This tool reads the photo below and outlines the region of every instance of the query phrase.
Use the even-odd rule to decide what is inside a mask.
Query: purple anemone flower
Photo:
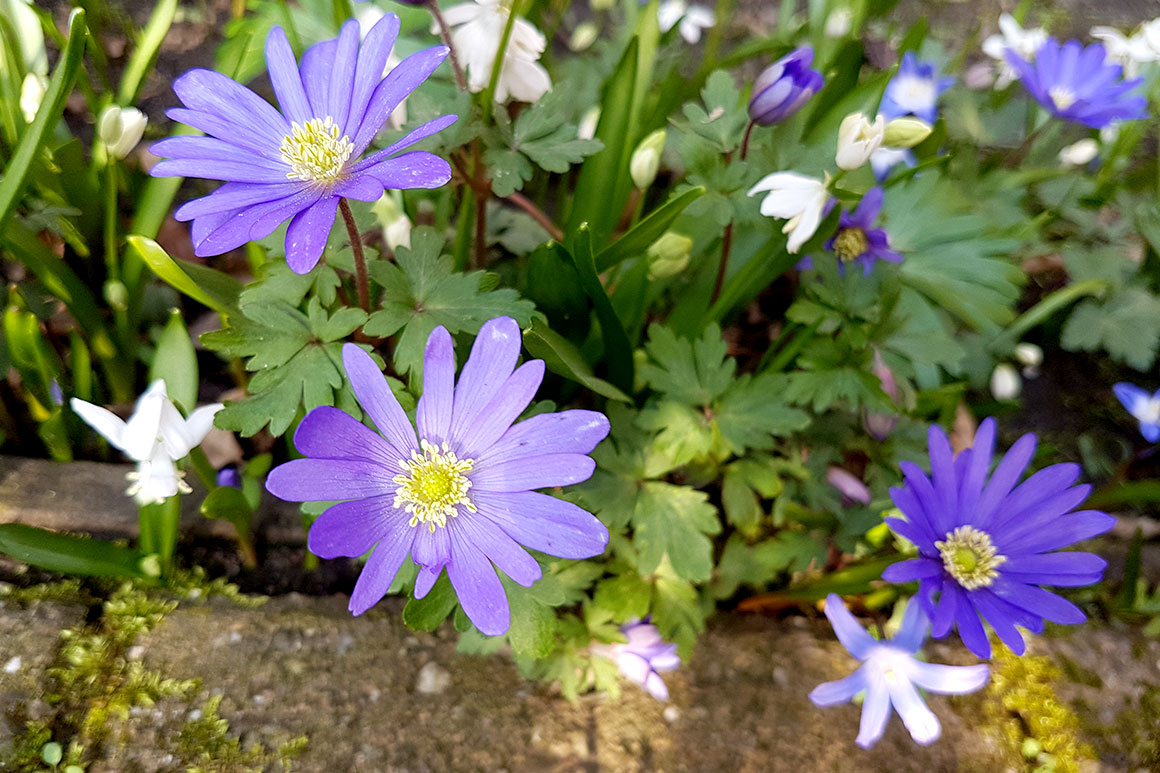
[[[897,118],[908,115],[916,116],[929,124],[933,124],[937,118],[937,99],[955,82],[953,77],[938,78],[934,63],[920,61],[912,52],[908,51],[904,55],[898,70],[885,89],[879,111],[888,121]]]
[[[383,72],[400,26],[398,16],[386,13],[359,45],[359,24],[353,20],[344,23],[338,38],[311,46],[298,66],[283,29],[273,27],[266,44],[267,69],[282,112],[247,88],[215,71],[193,68],[174,81],[174,91],[186,107],[168,110],[168,116],[210,135],[173,137],[153,144],[150,152],[167,158],[150,169],[153,176],[191,176],[225,181],[215,192],[181,206],[174,215],[179,221],[193,220],[192,239],[197,256],[217,255],[268,235],[289,219],[285,242],[287,262],[296,273],[306,273],[318,262],[330,233],[341,197],[376,202],[387,188],[437,188],[450,180],[450,164],[431,153],[416,151],[395,155],[453,123],[457,116],[443,116],[426,123],[384,149],[360,158],[397,105],[424,81],[449,53],[445,46],[432,47],[411,55],[383,77]]]
[[[954,666],[928,663],[914,657],[926,638],[930,623],[920,604],[913,599],[907,604],[899,630],[892,639],[884,641],[875,640],[854,618],[837,595],[828,594],[824,610],[840,642],[862,665],[857,671],[840,680],[821,684],[808,694],[810,699],[819,708],[849,702],[860,692],[865,691],[859,733],[855,742],[862,748],[870,748],[883,736],[893,707],[916,742],[922,745],[932,744],[941,735],[941,726],[935,715],[927,706],[915,686],[941,694],[966,694],[982,688],[990,678],[988,665]]]
[[[1050,36],[1038,50],[1033,61],[1025,60],[1009,49],[1004,56],[1031,95],[1045,108],[1057,117],[1094,128],[1103,128],[1113,121],[1146,118],[1147,102],[1144,96],[1131,92],[1142,83],[1142,79],[1123,80],[1121,66],[1107,62],[1104,46],[1096,42],[1084,48],[1080,42],[1073,40],[1061,44]]]
[[[824,80],[820,72],[810,69],[814,54],[810,46],[801,46],[768,67],[756,78],[748,108],[752,122],[765,126],[777,124],[793,116],[822,87]]]
[[[1083,586],[1098,582],[1107,561],[1089,552],[1049,552],[1108,531],[1116,521],[1099,511],[1071,511],[1086,499],[1090,485],[1073,485],[1080,472],[1078,465],[1067,463],[1048,466],[1016,485],[1034,455],[1037,440],[1033,434],[1024,434],[1001,460],[987,483],[994,447],[996,423],[990,418],[980,424],[973,447],[954,455],[944,432],[932,425],[928,434],[932,477],[928,477],[913,463],[901,462],[906,484],[890,490],[893,501],[907,519],[886,518],[891,530],[917,545],[919,557],[888,566],[881,577],[890,582],[920,581],[919,597],[932,620],[933,636],[941,639],[956,625],[964,645],[980,658],[990,657],[991,647],[980,618],[990,624],[1000,639],[1016,654],[1024,653],[1024,641],[1017,625],[1039,634],[1047,621],[1074,625],[1087,619],[1078,606],[1039,586]]]
[[[1113,385],[1113,391],[1126,410],[1139,422],[1139,429],[1143,437],[1150,443],[1156,443],[1160,438],[1160,390],[1150,393],[1128,382],[1123,382]]]
[[[495,636],[507,631],[510,621],[509,604],[495,568],[527,588],[542,576],[540,564],[522,546],[563,558],[585,558],[600,554],[610,540],[607,528],[576,504],[531,490],[573,484],[590,478],[596,464],[587,454],[609,433],[609,421],[599,412],[577,410],[540,414],[512,426],[531,401],[544,375],[544,361],[531,360],[516,368],[522,336],[515,320],[502,316],[484,323],[456,385],[452,338],[443,326],[436,327],[427,340],[423,373],[423,393],[417,408],[417,433],[371,356],[354,344],[343,346],[343,362],[355,395],[378,429],[377,433],[339,409],[319,406],[308,414],[295,432],[295,445],[307,458],[290,461],[270,471],[267,490],[286,501],[342,501],[323,512],[309,531],[308,549],[323,558],[370,555],[351,596],[349,610],[358,616],[382,599],[407,555],[420,567],[414,597],[424,598],[445,568],[464,612],[481,632]]]
[[[633,621],[621,627],[620,631],[627,639],[625,643],[597,644],[590,646],[591,652],[614,661],[625,678],[638,685],[656,699],[664,702],[670,696],[660,673],[676,670],[681,665],[676,644],[666,642],[647,616],[643,621]]]
[[[884,229],[871,227],[880,212],[884,196],[882,187],[874,187],[865,193],[853,213],[845,212],[841,214],[839,227],[835,235],[824,244],[825,248],[834,252],[839,257],[839,268],[844,271],[846,264],[856,262],[861,264],[864,274],[869,274],[875,262],[879,260],[897,263],[902,262],[903,256],[890,249],[889,237]],[[807,258],[798,265],[805,266]]]

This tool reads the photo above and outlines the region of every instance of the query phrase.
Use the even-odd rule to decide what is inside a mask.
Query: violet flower
[[[396,106],[421,84],[448,54],[446,46],[437,46],[414,53],[383,77],[383,72],[400,26],[398,17],[387,13],[370,31],[360,47],[358,21],[348,20],[337,38],[311,47],[297,65],[284,30],[274,26],[267,40],[266,55],[270,78],[282,112],[247,88],[214,71],[194,68],[174,81],[174,91],[186,107],[168,110],[169,117],[204,131],[208,136],[172,137],[153,144],[150,152],[167,158],[150,169],[153,176],[191,176],[226,181],[217,191],[181,206],[174,215],[179,221],[193,220],[192,238],[197,256],[217,255],[268,235],[289,219],[285,242],[287,262],[296,273],[306,273],[320,260],[342,197],[374,202],[389,188],[435,188],[447,183],[451,176],[449,163],[431,153],[416,151],[395,155],[456,121],[456,116],[443,116],[426,123],[384,149],[361,158]]]
[[[1107,62],[1104,46],[1097,42],[1085,47],[1075,39],[1061,44],[1050,36],[1039,48],[1033,60],[1028,61],[1009,49],[1004,56],[1031,95],[1046,109],[1057,117],[1094,128],[1102,128],[1117,120],[1141,119],[1147,117],[1147,102],[1144,96],[1131,92],[1142,83],[1142,79],[1123,80],[1121,66]]]
[[[749,116],[753,122],[765,126],[777,124],[791,117],[820,90],[824,82],[822,74],[810,68],[814,55],[813,49],[809,46],[801,46],[763,70],[754,83],[748,107]]]
[[[809,694],[810,701],[821,708],[851,701],[858,692],[865,691],[859,731],[856,742],[861,748],[870,748],[883,736],[893,707],[916,742],[922,745],[932,744],[941,735],[941,726],[935,714],[927,707],[916,687],[941,694],[966,694],[984,687],[989,677],[988,665],[956,666],[927,663],[914,657],[926,638],[930,623],[920,604],[913,599],[907,604],[900,629],[893,638],[885,641],[875,640],[854,618],[837,595],[830,593],[826,600],[824,610],[841,644],[863,664],[855,672],[840,680],[821,684]]]
[[[660,673],[676,670],[680,665],[680,659],[677,653],[677,645],[664,640],[655,625],[647,617],[641,621],[632,621],[621,627],[620,631],[628,640],[624,643],[602,643],[591,645],[590,650],[593,654],[608,658],[616,663],[622,675],[630,681],[640,686],[653,697],[662,701],[668,700],[669,693]]]
[[[913,115],[932,125],[937,119],[937,99],[955,82],[953,77],[938,78],[934,63],[919,61],[913,52],[908,51],[904,55],[897,72],[888,84],[883,95],[879,111],[888,121],[907,115]]]
[[[1114,385],[1113,390],[1116,396],[1124,407],[1139,423],[1139,429],[1143,437],[1150,443],[1155,443],[1160,440],[1160,390],[1150,393],[1130,383],[1122,382]]]
[[[835,235],[824,244],[825,248],[834,252],[838,257],[840,270],[844,271],[847,264],[854,262],[861,264],[864,274],[868,275],[877,260],[898,263],[903,261],[902,255],[890,249],[890,241],[885,229],[871,227],[880,212],[884,196],[882,187],[874,187],[865,193],[854,211],[841,213],[839,228]],[[813,265],[811,256],[798,262],[798,268],[809,268]]]
[[[580,409],[541,414],[512,425],[532,400],[545,372],[543,360],[531,360],[516,368],[521,339],[519,325],[507,316],[483,324],[457,383],[453,385],[456,362],[450,333],[440,325],[428,337],[423,372],[424,391],[417,407],[417,433],[373,359],[354,343],[343,346],[343,362],[355,395],[379,432],[334,407],[317,407],[308,414],[295,432],[295,445],[307,458],[290,461],[271,471],[265,487],[286,501],[342,501],[323,512],[309,531],[308,549],[324,558],[370,554],[348,606],[358,616],[382,599],[407,555],[420,567],[414,597],[424,598],[445,568],[465,614],[486,635],[506,633],[510,622],[509,604],[495,567],[526,588],[541,577],[541,566],[522,546],[563,558],[585,558],[600,554],[608,543],[608,529],[593,516],[573,503],[532,490],[578,483],[590,477],[596,464],[587,454],[609,433],[609,421],[600,413]]]
[[[981,619],[989,623],[1001,640],[1018,655],[1026,649],[1017,625],[1039,634],[1047,621],[1073,625],[1087,619],[1077,605],[1039,586],[1083,586],[1098,582],[1107,562],[1096,554],[1081,552],[1049,552],[1108,531],[1116,521],[1099,511],[1071,511],[1086,499],[1090,485],[1073,486],[1080,470],[1077,464],[1057,464],[1044,468],[1016,486],[1034,453],[1037,438],[1032,434],[1023,435],[1001,460],[987,483],[996,432],[995,420],[989,418],[980,424],[973,447],[954,455],[944,432],[933,425],[928,434],[932,475],[928,478],[914,463],[901,462],[906,484],[890,490],[893,501],[907,519],[885,518],[892,531],[917,545],[919,557],[888,566],[881,577],[890,582],[920,581],[919,596],[932,621],[933,637],[944,638],[955,625],[966,647],[981,658],[990,657],[991,647]]]

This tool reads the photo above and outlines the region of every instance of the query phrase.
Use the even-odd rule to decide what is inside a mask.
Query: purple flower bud
[[[656,699],[664,701],[670,696],[660,673],[677,669],[680,663],[676,644],[664,641],[659,631],[646,616],[645,620],[629,622],[619,630],[627,639],[626,643],[594,644],[589,650],[594,654],[608,658],[616,662],[621,673],[624,677],[637,684]]]
[[[226,466],[219,470],[217,474],[217,482],[218,486],[228,486],[238,488],[242,488],[242,478],[237,468],[233,466]]]
[[[862,481],[851,473],[843,468],[835,466],[828,466],[826,476],[826,481],[842,495],[844,504],[859,503],[863,505],[868,505],[872,499],[870,491]]]
[[[820,72],[810,69],[814,54],[810,46],[802,46],[768,67],[759,75],[754,84],[748,111],[752,122],[766,126],[777,124],[791,117],[822,87],[824,80]]]

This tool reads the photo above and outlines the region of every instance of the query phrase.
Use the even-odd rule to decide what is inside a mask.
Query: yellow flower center
[[[1058,86],[1049,89],[1048,95],[1058,110],[1065,110],[1075,103],[1077,98],[1070,90]]]
[[[399,486],[395,493],[394,506],[411,514],[410,526],[417,526],[420,522],[427,523],[432,534],[437,527],[445,527],[449,516],[454,517],[458,515],[457,506],[462,506],[473,513],[477,509],[466,495],[472,484],[465,475],[474,467],[474,459],[459,459],[445,442],[439,447],[426,440],[421,440],[421,452],[413,449],[410,460],[400,460],[404,473],[394,477],[393,481]]]
[[[963,525],[948,533],[945,540],[935,542],[935,547],[939,549],[945,569],[963,588],[970,590],[990,586],[998,575],[997,568],[1007,560],[1004,556],[996,554],[996,549],[987,533],[973,527]]]
[[[331,117],[325,119],[313,118],[300,125],[296,122],[291,123],[291,132],[283,138],[280,148],[283,160],[290,166],[292,171],[286,174],[288,178],[306,181],[332,183],[340,176],[354,149],[353,143],[346,135],[340,136],[340,130]]]
[[[845,262],[852,261],[867,251],[868,245],[868,240],[862,228],[846,228],[838,232],[834,242],[834,251],[841,260]]]

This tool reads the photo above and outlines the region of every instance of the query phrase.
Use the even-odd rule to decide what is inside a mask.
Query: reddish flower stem
[[[370,311],[369,281],[362,241],[348,203],[344,198],[339,198],[339,205],[347,230],[354,258],[356,285],[360,305],[369,315]]]

